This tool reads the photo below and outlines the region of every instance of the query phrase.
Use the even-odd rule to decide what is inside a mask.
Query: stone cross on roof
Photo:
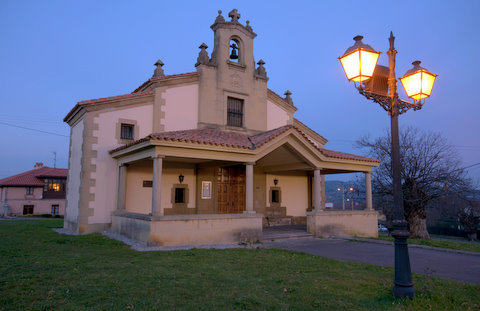
[[[233,10],[229,12],[228,16],[231,18],[231,22],[238,22],[239,17],[240,19],[240,15],[237,10],[238,9],[233,9]]]

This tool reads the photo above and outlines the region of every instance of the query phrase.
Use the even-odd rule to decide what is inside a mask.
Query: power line
[[[71,136],[56,133],[45,131],[42,130],[25,127],[11,124],[3,122],[0,121],[0,125],[1,124],[8,126],[25,129],[28,130],[39,132],[53,135],[65,137],[69,137]]]

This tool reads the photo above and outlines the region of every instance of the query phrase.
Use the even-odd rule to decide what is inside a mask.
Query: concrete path
[[[276,248],[302,252],[324,257],[346,261],[350,261],[385,266],[394,266],[394,248],[392,243],[386,243],[364,242],[341,239],[328,239],[302,238],[298,239],[279,240],[267,242],[263,242],[265,248]],[[480,253],[477,254],[468,252],[459,253],[431,248],[417,247],[409,246],[409,250],[412,272],[424,274],[426,270],[435,271],[430,275],[452,280],[476,284],[480,284]]]

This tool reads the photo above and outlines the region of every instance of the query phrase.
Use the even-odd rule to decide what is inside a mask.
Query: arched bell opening
[[[229,61],[237,63],[241,63],[241,55],[242,57],[241,50],[241,44],[240,40],[236,39],[237,38],[232,38],[229,42]]]

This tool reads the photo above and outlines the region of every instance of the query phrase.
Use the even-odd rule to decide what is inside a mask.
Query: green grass
[[[52,231],[51,227],[61,227],[62,220],[25,220],[21,221],[0,221],[0,310],[224,310],[469,310],[480,309],[480,286],[465,284],[414,274],[417,296],[414,300],[393,300],[391,293],[393,268],[353,263],[347,263],[300,253],[271,249],[195,250],[162,252],[137,252],[122,244],[98,234],[79,236],[64,236]]]
[[[433,238],[429,240],[425,239],[408,239],[408,243],[411,244],[424,245],[428,246],[444,248],[475,252],[480,252],[480,242],[470,242],[465,239],[463,241],[455,239],[443,239],[435,237],[431,237]],[[380,236],[374,239],[389,241],[393,242],[394,238],[390,236]]]

